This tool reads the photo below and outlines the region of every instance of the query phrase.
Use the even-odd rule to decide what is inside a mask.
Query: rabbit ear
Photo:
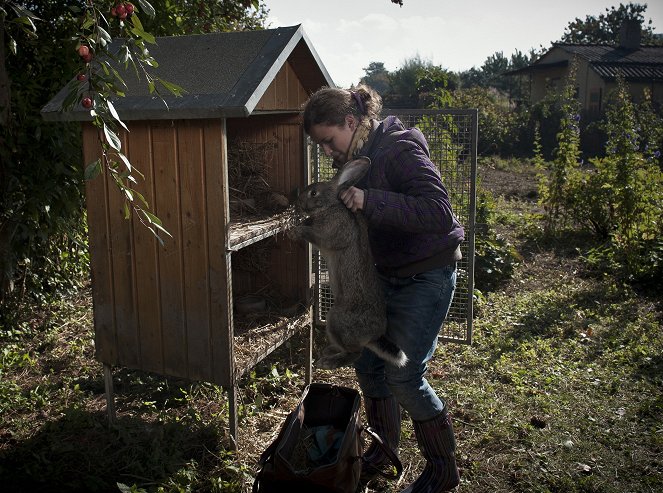
[[[346,188],[352,186],[360,180],[367,171],[371,163],[370,159],[367,157],[359,157],[359,158],[349,161],[345,164],[342,167],[334,178],[337,188]]]

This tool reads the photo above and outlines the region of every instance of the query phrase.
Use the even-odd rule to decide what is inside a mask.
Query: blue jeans
[[[364,396],[379,399],[393,395],[414,420],[423,421],[434,418],[444,410],[445,404],[436,394],[424,376],[427,370],[427,364],[436,350],[438,333],[447,315],[456,286],[456,267],[454,265],[435,269],[407,278],[400,278],[380,276],[385,293],[388,324],[386,336],[404,351],[409,361],[404,367],[398,368],[391,364],[387,364],[370,350],[364,349],[360,357],[355,363],[357,379]]]

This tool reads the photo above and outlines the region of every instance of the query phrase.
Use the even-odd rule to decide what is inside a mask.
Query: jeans
[[[436,394],[424,376],[428,367],[427,363],[436,351],[438,333],[447,315],[456,286],[456,265],[434,269],[408,278],[380,276],[383,286],[386,300],[388,325],[386,336],[404,351],[408,358],[408,362],[402,369],[387,363],[365,347],[355,365],[357,379],[364,396],[379,399],[393,395],[414,420],[423,421],[434,418],[444,410],[445,404]]]

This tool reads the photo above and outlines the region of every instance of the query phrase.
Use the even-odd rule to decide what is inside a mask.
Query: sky
[[[577,17],[584,20],[587,15],[598,16],[608,8],[619,5],[620,1],[578,0],[468,0],[451,2],[447,0],[404,0],[402,7],[385,0],[266,0],[269,13],[267,27],[272,28],[302,24],[305,32],[323,64],[337,86],[346,87],[359,82],[370,62],[383,62],[387,70],[394,71],[401,67],[404,61],[418,56],[422,60],[455,72],[481,67],[487,58],[498,51],[509,57],[518,50],[526,54],[532,49],[549,48],[552,42],[560,39],[567,25]],[[663,33],[663,0],[649,0],[645,20],[651,19],[656,33]]]

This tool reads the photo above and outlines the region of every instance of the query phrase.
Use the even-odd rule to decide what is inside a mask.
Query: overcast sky
[[[618,6],[620,1],[609,2],[596,0],[469,0],[461,1],[435,0],[404,0],[404,6],[400,7],[389,0],[266,0],[269,11],[268,24],[271,28],[301,24],[334,82],[343,88],[358,82],[370,62],[383,62],[389,71],[397,70],[404,61],[418,55],[424,60],[452,71],[461,71],[481,66],[488,56],[500,51],[508,57],[517,50],[528,53],[531,48],[547,47],[562,36],[566,26],[577,17],[584,19],[588,15],[597,16],[613,5]],[[651,18],[656,32],[663,32],[663,0],[647,1],[646,19]]]

